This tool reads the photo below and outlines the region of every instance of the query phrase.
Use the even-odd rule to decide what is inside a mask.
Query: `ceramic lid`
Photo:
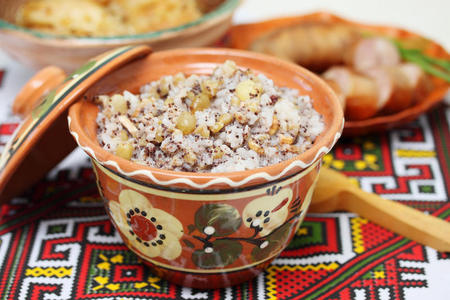
[[[66,77],[64,72],[56,67],[47,67],[36,74],[23,88],[17,96],[13,106],[13,112],[25,117],[5,147],[0,159],[0,204],[22,193],[44,176],[76,147],[75,143],[69,133],[67,123],[67,111],[70,106],[79,99],[88,88],[112,71],[136,59],[151,53],[151,49],[146,46],[125,46],[105,53],[92,59],[73,73]]]

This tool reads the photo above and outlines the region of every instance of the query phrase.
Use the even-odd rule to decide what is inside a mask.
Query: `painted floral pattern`
[[[201,250],[196,248],[190,239],[182,239],[185,245],[194,249],[192,260],[199,268],[210,269],[223,267],[233,264],[244,253],[244,245],[250,246],[251,251],[248,260],[255,262],[269,258],[276,254],[284,247],[301,211],[302,202],[300,198],[293,200],[293,193],[291,189],[274,186],[266,190],[266,195],[256,198],[246,205],[241,214],[236,208],[228,204],[219,203],[215,204],[204,204],[197,211],[195,217],[195,223],[188,226],[190,235],[202,244]],[[251,233],[247,236],[237,237],[232,235],[242,227],[251,229]]]
[[[288,208],[293,196],[291,189],[278,187],[274,186],[273,188],[266,190],[267,196],[260,197],[250,202],[245,208],[243,212],[243,218],[245,226],[256,229],[260,236],[265,236],[271,233],[276,228],[283,224],[289,214]]]
[[[144,195],[129,189],[124,189],[119,196],[119,202],[110,200],[109,205],[110,213],[116,225],[127,238],[133,247],[146,258],[161,257],[168,260],[175,259],[180,256],[182,249],[179,239],[183,236],[183,229],[182,225],[178,219],[164,211],[153,207]]]
[[[215,269],[229,266],[243,258],[250,263],[263,261],[276,255],[285,247],[291,232],[297,228],[304,213],[303,200],[298,197],[294,198],[294,192],[288,187],[282,187],[275,185],[266,189],[264,195],[254,198],[242,209],[227,203],[203,203],[196,210],[190,222],[186,224],[187,230],[183,232],[183,226],[178,219],[167,212],[152,206],[145,195],[130,189],[125,189],[120,192],[118,201],[109,201],[109,207],[112,218],[117,227],[126,238],[127,243],[145,258],[149,259],[159,257],[169,260],[173,260],[183,257],[182,252],[189,255],[192,263],[200,269]],[[306,194],[306,199],[311,197],[312,187]]]

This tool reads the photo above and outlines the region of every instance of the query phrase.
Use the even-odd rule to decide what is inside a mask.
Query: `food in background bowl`
[[[288,245],[306,214],[314,188],[323,155],[329,151],[339,137],[343,126],[343,116],[336,95],[321,79],[299,66],[265,55],[228,49],[180,49],[157,52],[111,72],[91,87],[82,95],[84,99],[71,106],[69,113],[69,130],[80,147],[91,157],[99,188],[109,215],[127,246],[133,251],[160,276],[179,284],[200,288],[223,287],[243,282],[259,274]],[[98,95],[116,95],[126,90],[136,94],[143,85],[155,81],[156,97],[173,89],[160,86],[160,93],[156,90],[164,76],[181,79],[187,85],[190,76],[209,78],[214,71],[219,72],[225,66],[219,67],[227,60],[233,60],[243,71],[235,70],[236,74],[248,75],[246,69],[252,69],[258,78],[261,74],[272,79],[274,86],[284,86],[314,100],[313,107],[322,117],[323,129],[309,149],[291,158],[267,166],[240,171],[215,173],[198,171],[186,172],[163,169],[133,162],[104,149],[98,141],[98,116],[101,109],[96,102]],[[241,96],[246,99],[254,92],[245,88]],[[128,110],[120,98],[118,105],[119,110]],[[187,126],[188,133],[194,126]],[[169,105],[172,100],[166,97]],[[182,78],[178,73],[186,74]]]
[[[18,25],[31,29],[52,34],[61,35],[86,36],[102,36],[129,35],[142,33],[180,26],[200,18],[203,13],[196,0],[141,0],[137,1],[119,0],[31,0],[24,3],[18,11],[16,21]]]
[[[389,114],[396,113],[413,105],[419,101],[432,89],[429,77],[417,64],[405,62],[402,58],[401,51],[395,43],[386,37],[378,36],[367,37],[372,34],[355,26],[343,24],[331,24],[327,22],[315,22],[282,27],[257,39],[251,44],[250,49],[256,51],[274,55],[297,63],[318,72],[325,71],[322,75],[341,97],[346,117],[350,120],[362,120],[372,117],[377,114]]]
[[[202,14],[199,18],[181,25],[164,29],[147,31],[144,33],[124,35],[98,36],[57,35],[30,29],[16,24],[17,11],[26,0],[14,1],[0,0],[0,48],[19,61],[34,68],[41,68],[51,65],[57,66],[68,72],[72,72],[91,58],[104,52],[121,46],[132,45],[149,45],[155,51],[167,49],[187,47],[202,47],[214,44],[223,37],[231,25],[232,16],[239,4],[240,0],[196,0],[198,7]],[[135,0],[131,1],[123,1],[124,5],[133,5],[144,3],[148,0]],[[77,21],[77,26],[84,26],[92,21],[95,25],[98,19],[94,19],[87,22]],[[159,0],[163,7],[172,1]],[[184,5],[185,1],[179,1]]]
[[[276,56],[301,65],[322,75],[339,96],[345,112],[347,122],[345,133],[358,134],[376,130],[389,128],[410,121],[440,101],[446,92],[450,82],[450,61],[448,53],[439,45],[416,34],[392,27],[367,25],[349,21],[327,13],[312,13],[314,14],[271,20],[259,23],[239,25],[232,28],[229,46],[236,48],[247,49]]]
[[[97,118],[98,132],[98,139],[103,148],[123,158],[158,168],[179,171],[204,172],[227,172],[249,170],[270,165],[295,157],[310,148],[324,127],[321,116],[314,110],[310,96],[299,96],[297,90],[275,86],[272,80],[261,74],[257,75],[251,70],[240,70],[233,61],[228,61],[216,68],[210,76],[192,75],[188,77],[181,73],[164,77],[141,87],[139,96],[126,91],[122,94],[115,94],[111,96],[102,95],[97,98],[101,108]]]

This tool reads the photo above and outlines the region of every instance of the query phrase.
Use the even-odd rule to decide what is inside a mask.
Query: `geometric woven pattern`
[[[365,219],[351,213],[309,214],[288,247],[261,276],[242,285],[220,290],[203,291],[180,287],[169,283],[152,274],[124,244],[106,216],[97,191],[92,169],[80,166],[76,171],[61,170],[54,176],[41,182],[21,197],[8,204],[0,207],[0,295],[9,299],[114,299],[198,299],[426,299],[431,292],[444,300],[450,279],[450,254],[437,252],[395,234]],[[444,148],[448,140],[448,108],[433,111],[428,117],[423,117],[408,127],[385,134],[353,139],[343,139],[325,159],[324,163],[351,175],[364,189],[378,192],[388,198],[396,199],[450,221],[450,203],[448,199],[448,154]],[[0,128],[1,136],[8,136],[16,126],[4,123]]]

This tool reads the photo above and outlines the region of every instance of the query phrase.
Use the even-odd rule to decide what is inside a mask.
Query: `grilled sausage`
[[[410,86],[413,92],[412,104],[415,104],[423,100],[430,91],[432,87],[431,82],[429,78],[425,73],[422,68],[415,64],[411,63],[404,63],[398,66],[400,69],[407,78]]]
[[[336,83],[342,93],[345,97],[345,115],[348,120],[361,120],[369,118],[376,114],[383,105],[379,103],[379,99],[377,89],[377,83],[372,79],[354,72],[350,69],[345,67],[332,67],[322,75],[326,80],[330,80]]]
[[[345,51],[348,47],[356,42],[361,36],[358,30],[347,25],[339,24],[316,23],[304,23],[282,28],[271,32],[260,38],[255,40],[250,47],[251,50],[276,56],[301,65],[314,71],[322,71],[333,65],[339,64],[343,63]]]
[[[378,102],[383,112],[388,114],[400,111],[410,106],[413,102],[413,94],[414,92],[408,77],[402,69],[398,66],[391,67],[383,67],[373,68],[365,72],[365,74],[376,82],[378,90]]]
[[[386,66],[394,66],[400,63],[401,58],[398,50],[392,42],[384,38],[378,37],[371,38],[366,38],[359,40],[346,49],[344,56],[345,63],[360,73],[372,68]]]

